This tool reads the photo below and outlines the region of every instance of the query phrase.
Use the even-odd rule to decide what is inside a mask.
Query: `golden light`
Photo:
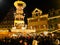
[[[16,34],[12,34],[12,36],[18,36]]]
[[[22,30],[27,29],[24,27],[22,27]]]
[[[24,24],[24,21],[14,20],[14,22],[19,24],[20,23]]]
[[[48,33],[49,32],[45,31],[43,32],[46,37],[48,34]]]
[[[54,34],[51,35],[54,36]]]
[[[16,29],[16,27],[12,27],[12,29]]]

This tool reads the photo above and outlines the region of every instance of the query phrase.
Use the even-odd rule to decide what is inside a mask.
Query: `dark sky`
[[[38,8],[42,10],[44,12],[42,13],[47,13],[49,9],[53,9],[52,8],[56,9],[60,8],[60,0],[23,0],[25,3],[26,1],[27,7],[25,8],[28,14],[31,15],[31,12],[36,8]],[[15,0],[0,0],[0,19],[4,18],[8,12],[11,8],[14,8],[14,4],[13,6],[14,1],[17,1]]]

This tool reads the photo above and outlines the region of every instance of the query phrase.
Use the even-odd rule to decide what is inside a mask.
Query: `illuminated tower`
[[[14,20],[14,25],[15,27],[20,29],[23,25],[24,27],[24,11],[23,10],[26,6],[26,4],[22,1],[18,1],[20,0],[16,1],[15,0],[14,5],[16,8],[16,12],[14,14],[15,19]]]

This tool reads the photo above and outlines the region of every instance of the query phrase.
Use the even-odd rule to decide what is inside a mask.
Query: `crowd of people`
[[[12,36],[10,37],[5,37],[4,39],[0,39],[0,45],[59,45],[59,40],[56,35],[49,33],[47,34],[49,35],[45,35],[42,33],[38,34],[36,33],[24,34],[20,33],[19,35],[14,34],[9,36]]]

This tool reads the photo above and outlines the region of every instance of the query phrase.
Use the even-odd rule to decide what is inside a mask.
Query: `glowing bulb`
[[[45,30],[44,35],[47,36],[48,32],[47,33]]]

